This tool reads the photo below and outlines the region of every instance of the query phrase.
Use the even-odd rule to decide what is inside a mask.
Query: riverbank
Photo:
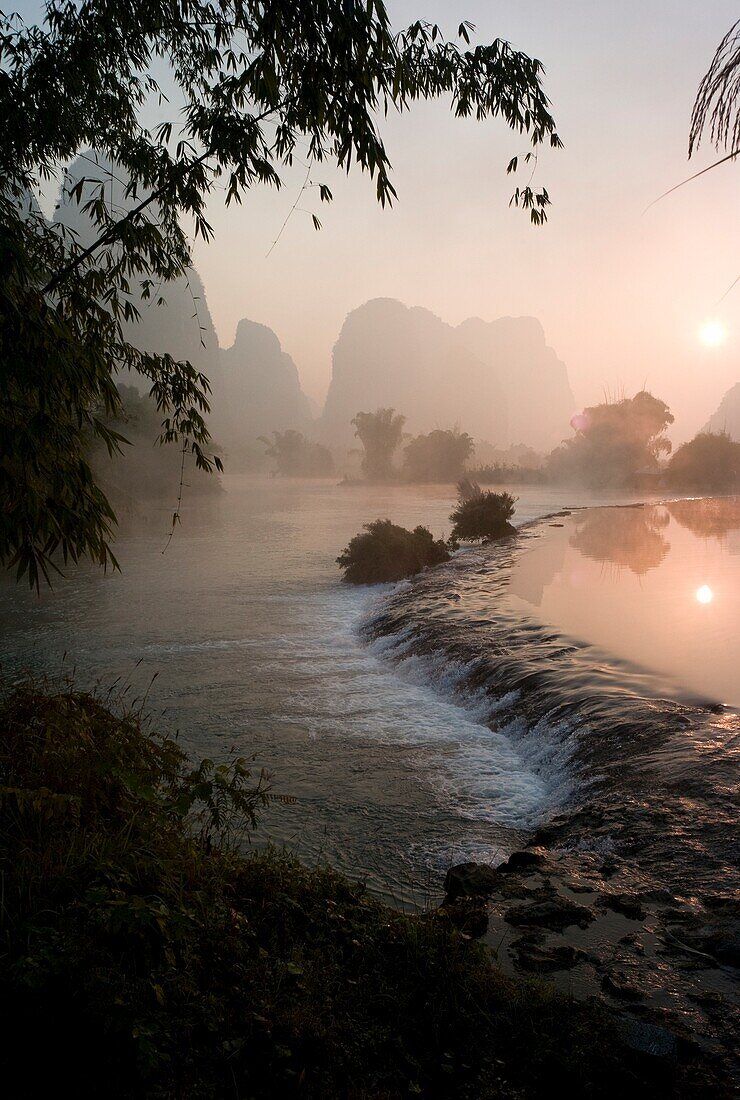
[[[71,1087],[78,1097],[405,1097],[535,1097],[562,1090],[573,1096],[671,1096],[722,1095],[722,1082],[688,1049],[667,1061],[626,1042],[618,1021],[596,1003],[571,999],[544,983],[508,979],[487,947],[472,942],[445,910],[409,915],[394,911],[330,868],[307,869],[279,851],[244,852],[245,833],[270,792],[237,761],[230,768],[191,764],[175,743],[144,728],[139,714],[114,715],[90,695],[23,689],[4,699],[0,708],[2,788],[0,831],[3,889],[0,985],[5,1021],[2,1063],[7,1097],[28,1097]]]

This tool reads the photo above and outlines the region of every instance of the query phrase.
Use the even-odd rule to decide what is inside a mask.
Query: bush
[[[576,434],[551,452],[547,462],[548,480],[555,483],[575,483],[597,488],[630,486],[645,476],[658,471],[661,455],[671,453],[671,444],[664,434],[667,427],[674,422],[674,417],[664,402],[643,390],[631,398],[605,402],[585,409],[570,421]]]
[[[666,473],[666,481],[671,487],[714,492],[728,491],[740,487],[740,443],[734,442],[726,432],[713,433],[705,432],[699,434],[692,440],[680,446],[670,459]]]
[[[505,492],[499,493],[488,491],[483,492],[477,483],[465,479],[458,484],[458,505],[449,517],[453,525],[450,541],[474,541],[485,539],[498,538],[515,533],[515,528],[508,522],[514,512],[517,498]]]
[[[299,431],[289,429],[283,432],[273,431],[273,442],[264,436],[258,437],[258,442],[264,443],[266,456],[275,460],[278,474],[288,477],[328,477],[334,473],[334,461],[330,451],[323,445],[310,441]]]
[[[442,540],[435,540],[429,530],[421,526],[416,527],[413,532],[394,524],[389,520],[379,519],[365,526],[364,531],[354,536],[344,551],[336,560],[344,570],[344,581],[355,584],[371,584],[397,581],[415,574],[428,567],[447,561],[450,556],[447,546]]]
[[[461,433],[457,430],[437,430],[417,436],[404,448],[403,477],[410,482],[454,482],[462,475],[467,461],[475,450],[472,438],[466,433]]]

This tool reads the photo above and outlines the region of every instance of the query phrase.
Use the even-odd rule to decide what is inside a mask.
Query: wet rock
[[[621,914],[632,920],[645,920],[645,912],[641,904],[639,899],[631,895],[623,893],[616,894],[606,893],[600,893],[599,900],[605,907]]]
[[[540,942],[540,937],[523,937],[512,945],[518,963],[523,969],[538,973],[545,973],[572,968],[579,961],[580,953],[575,948],[569,945],[555,945],[545,942]]]
[[[711,954],[696,947],[691,946],[682,939],[677,936],[670,929],[666,929],[664,933],[665,951],[670,954],[686,956],[699,966],[712,968],[718,965],[717,959]]]
[[[638,1000],[643,997],[643,993],[635,983],[622,971],[609,971],[602,979],[602,989],[609,994],[616,997],[627,1000]]]
[[[462,897],[486,897],[492,893],[498,880],[498,872],[490,865],[472,862],[467,862],[454,866],[448,870],[444,880],[445,900],[446,904]]]
[[[656,904],[674,906],[676,905],[676,898],[667,889],[651,889],[644,894],[644,900]]]
[[[696,929],[676,929],[675,932],[668,930],[668,938],[676,945],[718,963],[740,968],[740,920],[714,923]]]
[[[559,897],[555,897],[529,905],[521,905],[510,908],[504,915],[507,922],[515,926],[543,927],[556,931],[561,931],[572,924],[585,928],[594,920],[594,915],[588,908]]]
[[[528,871],[540,868],[547,862],[547,857],[543,849],[539,847],[532,848],[515,851],[506,862],[499,866],[497,870],[502,873],[511,873],[523,871]]]
[[[678,1057],[679,1045],[677,1036],[666,1028],[629,1017],[625,1016],[618,1020],[617,1033],[619,1038],[626,1048],[635,1053],[670,1064],[675,1064]]]

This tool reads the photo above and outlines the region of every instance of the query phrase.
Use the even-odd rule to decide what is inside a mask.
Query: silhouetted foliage
[[[213,495],[222,491],[220,479],[198,469],[191,451],[186,447],[165,447],[160,445],[161,417],[154,400],[147,394],[142,394],[133,386],[118,384],[120,404],[113,416],[103,418],[106,426],[120,434],[125,458],[117,453],[110,455],[100,441],[93,438],[90,457],[91,468],[102,489],[117,511],[136,512],[140,503],[154,499],[172,504],[178,499],[181,481],[189,493]]]
[[[373,412],[358,412],[351,422],[355,429],[355,434],[363,444],[362,471],[368,480],[381,481],[390,480],[394,475],[393,458],[403,438],[403,427],[407,419],[390,408],[380,408]]]
[[[740,99],[740,19],[732,26],[719,45],[711,64],[699,87],[692,114],[689,142],[689,157],[696,151],[707,128],[715,148],[725,148],[735,155],[740,147],[740,113],[738,106]]]
[[[272,442],[266,437],[259,437],[259,441],[266,446],[265,454],[276,461],[278,473],[284,476],[309,477],[326,477],[334,474],[334,462],[330,451],[323,445],[307,440],[302,433],[292,429],[282,432],[274,431]]]
[[[680,446],[670,459],[666,473],[666,481],[671,487],[707,491],[725,491],[740,487],[740,443],[734,442],[726,432],[705,432],[697,434],[694,439]]]
[[[462,541],[475,541],[496,538],[515,533],[515,528],[508,522],[515,511],[516,498],[506,492],[496,493],[489,491],[481,491],[480,486],[466,478],[458,484],[458,504],[449,517],[452,523],[451,542]]]
[[[475,467],[469,470],[469,478],[480,484],[544,484],[548,481],[546,473],[543,468],[536,467],[500,464]]]
[[[402,472],[405,479],[412,482],[456,482],[462,475],[467,461],[475,450],[473,439],[465,432],[437,429],[427,434],[421,434],[412,440],[404,449],[404,458]]]
[[[412,532],[389,521],[379,519],[364,526],[364,531],[354,536],[344,551],[336,560],[344,570],[344,581],[354,584],[372,584],[398,581],[415,574],[428,567],[447,561],[450,555],[447,547],[443,540],[436,540],[427,528],[418,525]]]
[[[505,448],[496,447],[489,443],[484,442],[476,445],[476,456],[480,458],[480,466],[488,467],[542,468],[544,463],[544,455],[526,444],[512,444]]]
[[[593,487],[623,487],[634,483],[638,476],[657,472],[661,454],[670,453],[671,445],[664,435],[665,429],[675,421],[666,404],[644,390],[632,397],[615,402],[606,402],[586,409],[571,421],[576,434],[552,452],[548,460],[547,472],[550,480],[581,483]]]
[[[381,0],[365,3],[329,0],[325,3],[191,0],[188,4],[49,0],[38,22],[0,13],[0,470],[0,559],[36,585],[49,574],[57,550],[65,561],[87,555],[102,565],[114,563],[109,545],[116,518],[85,457],[85,436],[91,432],[113,451],[120,443],[93,409],[117,412],[116,371],[135,369],[148,379],[162,416],[162,437],[187,446],[202,469],[220,465],[207,451],[208,380],[189,364],[135,349],[124,337],[123,323],[138,319],[130,291],[157,300],[162,286],[186,273],[191,263],[189,234],[211,239],[205,206],[214,188],[225,190],[226,202],[239,201],[253,184],[281,185],[280,169],[293,163],[297,147],[311,168],[324,160],[370,173],[382,205],[395,197],[388,157],[377,125],[388,111],[405,112],[416,100],[448,95],[457,117],[499,117],[537,146],[561,144],[541,85],[542,65],[500,40],[468,50],[472,25],[460,23],[457,41],[446,41],[438,28],[421,19],[397,35]],[[107,174],[93,176],[93,196],[83,205],[98,237],[87,247],[48,224],[28,198],[83,150],[95,150],[121,174],[128,211],[106,201]],[[548,192],[526,185],[513,196],[536,224],[546,217]],[[69,198],[80,203],[86,180],[71,185]],[[160,122],[151,129],[150,104],[158,103]],[[319,183],[318,199],[331,201],[330,188]]]
[[[605,1014],[539,983],[513,982],[494,967],[491,952],[463,937],[441,910],[410,915],[393,910],[324,865],[310,870],[282,851],[248,851],[238,844],[269,792],[243,765],[191,764],[176,744],[149,731],[133,713],[117,717],[90,695],[24,690],[0,701],[0,871],[3,883],[0,964],[0,1002],[5,1008],[0,1062],[7,1096],[39,1097],[70,1093],[80,1100],[172,1100],[238,1097],[272,1100],[300,1093],[313,1100],[423,1095],[433,1100],[562,1092],[576,1098],[612,1095],[606,1084],[628,1087]]]
[[[476,498],[481,495],[480,485],[468,475],[460,479],[456,486],[457,490],[458,501],[462,503]]]

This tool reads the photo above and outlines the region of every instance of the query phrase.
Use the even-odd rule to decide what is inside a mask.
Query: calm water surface
[[[492,859],[514,846],[525,830],[577,797],[583,781],[570,739],[560,736],[545,704],[529,713],[517,708],[523,685],[500,681],[494,691],[470,673],[480,653],[417,645],[425,604],[413,584],[391,589],[353,589],[340,584],[334,559],[362,524],[381,515],[409,527],[421,523],[446,536],[453,495],[451,487],[339,487],[332,482],[298,482],[229,476],[217,501],[187,503],[182,526],[163,555],[169,517],[164,511],[120,536],[116,550],[124,572],[106,577],[89,568],[79,570],[40,599],[5,582],[0,588],[0,664],[10,680],[32,671],[56,678],[71,674],[77,686],[126,689],[130,698],[146,696],[155,721],[169,731],[179,730],[183,745],[197,754],[223,755],[233,746],[273,772],[275,789],[296,798],[294,805],[272,804],[257,837],[290,845],[306,859],[326,858],[402,903],[438,891],[441,868],[464,855]],[[543,621],[598,646],[615,690],[625,656],[650,675],[666,669],[675,687],[731,700],[724,683],[693,679],[671,659],[658,661],[659,636],[638,653],[609,617],[631,618],[640,637],[659,604],[670,636],[675,624],[675,577],[657,586],[652,611],[643,614],[639,597],[619,594],[637,580],[647,592],[653,554],[675,567],[696,623],[717,625],[720,650],[728,639],[731,571],[725,567],[738,531],[699,537],[699,566],[688,575],[679,542],[692,536],[675,513],[650,513],[659,545],[643,537],[645,561],[639,568],[586,552],[601,537],[582,516],[614,515],[606,511],[578,514],[562,528],[544,528],[515,540],[533,553],[510,552],[510,598],[523,608],[522,622]],[[534,487],[520,489],[516,520],[521,525],[566,506],[625,502],[629,499]],[[463,575],[479,594],[474,615],[494,621],[495,614],[482,551],[463,552],[434,583],[447,593]],[[413,621],[373,630],[390,601],[404,601]],[[591,606],[599,588],[599,613],[579,622],[576,609]],[[703,584],[713,591],[710,603],[689,602]],[[574,591],[580,595],[570,620],[566,618]],[[465,637],[473,621],[457,617]]]
[[[595,508],[550,522],[545,532],[520,555],[510,580],[510,594],[520,599],[522,614],[533,613],[567,635],[600,647],[613,658],[619,658],[659,678],[659,690],[670,697],[740,706],[740,498],[683,500],[639,508]]]

